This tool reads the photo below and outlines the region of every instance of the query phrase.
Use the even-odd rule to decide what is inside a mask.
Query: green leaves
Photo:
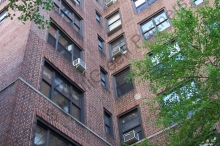
[[[187,8],[180,7],[176,13],[176,17],[172,21],[174,31],[170,32],[158,32],[154,41],[147,41],[143,47],[151,50],[151,56],[147,54],[145,55],[143,60],[132,60],[132,67],[133,71],[132,74],[136,80],[143,81],[150,81],[151,90],[156,96],[151,102],[146,105],[152,108],[151,113],[153,117],[157,117],[156,125],[157,124],[166,128],[175,123],[179,125],[165,131],[167,132],[166,145],[181,146],[191,146],[198,145],[207,141],[208,140],[216,145],[220,143],[220,134],[213,131],[215,124],[219,121],[220,117],[219,111],[220,107],[220,46],[220,9],[219,1],[215,0],[213,7],[209,4],[199,8],[195,9],[191,7]],[[175,43],[177,43],[179,47],[179,51],[175,52]],[[195,89],[185,83],[194,83]],[[159,60],[158,63],[155,64],[155,60]],[[214,137],[217,140],[213,141]],[[158,106],[154,107],[156,103]]]
[[[15,0],[9,0],[9,5],[4,9],[8,10],[10,9],[14,11],[14,13],[8,13],[7,17],[10,17],[12,20],[15,16],[16,17],[24,23],[27,21],[32,21],[39,26],[38,27],[38,28],[43,29],[46,27],[49,27],[50,23],[51,22],[44,17],[44,11],[42,10],[49,11],[50,11],[54,9],[54,4],[53,0]],[[16,11],[19,11],[18,17],[14,14],[18,12]]]

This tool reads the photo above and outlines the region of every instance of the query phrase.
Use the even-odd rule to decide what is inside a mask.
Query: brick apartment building
[[[176,0],[110,0],[106,1],[102,0],[55,0],[55,10],[50,12],[42,12],[46,18],[52,21],[50,29],[41,30],[32,22],[26,22],[25,25],[17,19],[11,20],[3,18],[8,13],[2,9],[8,4],[8,0],[1,0],[0,5],[0,102],[0,146],[28,146],[32,145],[36,146],[61,145],[88,146],[119,146],[124,141],[131,144],[136,142],[139,136],[139,141],[145,138],[149,138],[152,142],[163,138],[164,134],[161,130],[151,125],[148,113],[149,109],[143,104],[155,96],[149,90],[148,85],[144,86],[138,86],[133,82],[128,83],[123,79],[129,72],[129,62],[132,58],[141,59],[144,52],[136,49],[136,45],[142,45],[144,39],[153,39],[153,30],[156,28],[162,31],[169,31],[173,28],[169,20],[173,17],[176,6]],[[196,0],[194,3],[189,0],[182,0],[181,3],[186,6],[193,5],[196,7],[203,4],[203,0]],[[131,140],[128,140],[130,135]],[[135,136],[131,133],[134,132]]]

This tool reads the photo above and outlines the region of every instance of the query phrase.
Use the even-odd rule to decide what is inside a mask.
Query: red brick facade
[[[141,85],[135,85],[134,90],[117,99],[114,96],[113,75],[125,67],[129,65],[129,60],[133,58],[140,59],[147,50],[137,50],[135,46],[143,44],[143,38],[139,27],[141,22],[149,18],[163,8],[168,16],[172,17],[175,8],[177,8],[176,1],[158,0],[139,13],[135,13],[132,0],[119,0],[108,8],[104,10],[104,0],[82,0],[82,8],[72,3],[71,0],[66,0],[69,5],[83,18],[83,32],[81,37],[57,12],[44,12],[46,18],[50,18],[79,46],[83,49],[83,57],[87,67],[86,72],[82,74],[68,61],[47,42],[48,33],[48,29],[43,30],[39,30],[35,24],[28,22],[24,25],[16,19],[12,20],[6,19],[0,26],[0,97],[0,146],[24,145],[28,146],[33,144],[34,128],[36,124],[36,118],[39,117],[81,145],[86,146],[103,146],[111,145],[116,146],[120,145],[120,140],[118,122],[118,115],[123,113],[134,107],[139,107],[140,111],[144,137],[148,137],[161,130],[150,125],[149,109],[143,104],[155,96],[149,90],[148,83]],[[84,92],[83,100],[84,102],[84,123],[79,122],[63,111],[44,96],[40,92],[42,77],[42,70],[45,60],[48,60],[53,66],[64,74],[69,79],[81,88]],[[127,47],[129,51],[117,60],[111,61],[109,47],[108,43],[121,34],[124,34]],[[106,29],[106,19],[104,19],[117,10],[119,10],[122,22],[122,28],[108,37]],[[105,131],[104,122],[104,109],[108,110],[112,114],[113,126],[113,136],[108,135]],[[100,76],[97,71],[100,71],[101,66],[108,74],[108,89],[104,89],[99,82],[93,80],[99,80]],[[105,54],[101,53],[98,49],[98,35],[104,40]],[[97,11],[102,17],[102,24],[100,25],[95,18]],[[184,5],[190,6],[190,0],[184,0]],[[7,1],[0,5],[0,12],[6,4],[7,6]],[[158,136],[152,137],[152,141],[155,141],[163,136]],[[166,30],[172,30],[172,26]],[[140,96],[140,99],[134,99]]]

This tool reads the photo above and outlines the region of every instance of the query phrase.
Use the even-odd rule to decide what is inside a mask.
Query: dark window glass
[[[143,138],[143,134],[141,124],[141,120],[139,114],[138,109],[134,109],[134,110],[119,117],[119,121],[120,135],[122,141],[123,139],[123,135],[133,130],[134,130],[136,135],[138,134],[139,140]]]
[[[71,62],[77,59],[78,58],[82,59],[81,55],[82,51],[78,46],[69,40],[67,36],[66,36],[58,29],[53,25],[50,28],[48,36],[48,40],[47,40],[49,44],[53,46],[57,51],[69,61]]]
[[[67,140],[66,136],[63,136],[54,131],[55,129],[50,126],[50,128],[43,124],[42,122],[38,121],[37,122],[37,123],[34,136],[34,146],[81,146],[72,140]]]
[[[107,134],[112,135],[113,135],[112,121],[112,119],[111,114],[107,111],[105,109],[104,114],[104,116],[105,130]]]
[[[115,75],[115,79],[116,87],[117,97],[119,97],[134,89],[133,84],[132,82],[129,82],[125,80],[125,78],[129,73],[130,72],[129,69],[127,69]]]
[[[81,100],[82,96],[82,92],[81,92],[77,89],[60,74],[56,71],[50,67],[48,63],[45,63],[45,66],[43,70],[43,75],[41,88],[41,92],[50,99],[56,104],[63,110],[68,113],[72,114],[73,116],[79,120],[81,120],[81,112],[82,104]]]
[[[69,113],[69,101],[61,94],[55,90],[53,95],[53,99],[54,103],[55,103],[62,109],[66,112]]]
[[[96,19],[101,25],[101,17],[96,11]]]
[[[50,136],[49,142],[49,146],[68,146],[69,145],[68,142],[66,142],[59,136],[51,132],[49,138]]]
[[[158,31],[162,31],[169,27],[170,25],[168,18],[165,12],[164,11],[154,16],[150,19],[149,19],[145,22],[141,24],[142,33],[146,40],[147,39],[148,39],[154,35],[155,31],[156,28]]]
[[[100,70],[101,84],[103,87],[107,88],[107,72],[105,70],[101,68]]]
[[[73,104],[72,105],[72,116],[76,118],[77,119],[81,118],[79,117],[80,109],[76,106]]]
[[[48,84],[44,81],[42,81],[41,91],[45,96],[49,98],[50,96],[50,92],[51,88],[49,84]]]
[[[73,59],[74,60],[78,59],[76,58],[81,58],[81,53],[82,51],[78,48],[80,47],[75,46],[74,50]]]
[[[37,125],[36,127],[34,141],[34,146],[46,146],[46,143],[47,131],[41,127]]]
[[[63,0],[59,2],[59,1],[56,0],[55,3],[55,9],[61,16],[62,17],[71,25],[73,26],[75,30],[79,33],[81,33],[81,23],[82,19],[80,18],[79,17],[74,11],[73,13],[73,10],[68,6],[67,5]],[[75,2],[79,2],[80,1],[74,0]]]
[[[104,48],[103,41],[102,39],[98,37],[98,49],[103,52],[104,52]]]
[[[124,36],[122,36],[118,38],[114,41],[110,43],[112,50],[114,50],[118,48],[122,48],[124,51],[126,48],[126,44],[125,43]]]

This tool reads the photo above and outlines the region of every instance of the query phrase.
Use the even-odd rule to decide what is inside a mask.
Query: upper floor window
[[[54,25],[52,24],[49,30],[48,38],[47,42],[55,48],[55,50],[56,50],[69,61],[71,62],[77,59],[77,58],[81,58],[82,60],[82,50],[75,44],[60,30]]]
[[[124,114],[119,117],[119,124],[120,138],[121,140],[128,144],[132,144],[137,141],[143,138],[143,132],[141,124],[141,119],[140,117],[138,108],[136,108]],[[127,134],[131,132],[133,133],[134,130],[134,137],[137,137],[136,141],[132,140],[134,141],[123,141],[127,139],[126,136]],[[131,136],[130,138],[132,138]]]
[[[107,19],[108,31],[111,31],[115,29],[120,26],[121,26],[122,20],[121,22],[121,18],[119,12],[120,11],[117,12],[113,14],[109,17]]]
[[[163,11],[149,19],[141,24],[142,33],[145,38],[146,39],[147,39],[151,38],[154,34],[156,30],[158,31],[162,31],[169,27],[170,25],[168,18],[165,12]]]
[[[154,2],[156,1],[154,0],[133,0],[134,4],[136,8],[137,13],[138,13],[144,9],[149,5],[150,5]]]
[[[101,84],[103,87],[107,89],[108,87],[107,74],[107,72],[103,69],[101,67],[100,71],[101,83]]]
[[[105,132],[110,135],[113,136],[113,132],[112,121],[112,117],[111,113],[106,110],[104,110],[104,120]]]
[[[40,122],[38,119],[37,124],[35,130],[33,142],[34,146],[59,146],[80,146],[80,145],[66,136],[60,132],[56,130],[55,132],[55,128],[51,126],[46,126],[48,125],[44,124],[46,122]]]
[[[194,5],[198,5],[202,3],[203,3],[204,0],[193,0]]]
[[[98,35],[98,49],[102,52],[104,53],[104,43],[103,39],[101,39]]]
[[[97,11],[96,13],[96,19],[99,24],[101,24],[101,16]]]
[[[81,0],[70,0],[76,3],[77,5],[81,6]]]
[[[160,104],[165,111],[169,111],[167,113],[167,117],[173,119],[183,119],[182,115],[183,113],[183,111],[176,111],[176,107],[179,106],[187,104],[188,101],[186,100],[190,100],[190,104],[192,104],[201,100],[200,98],[196,96],[198,93],[198,89],[196,88],[196,84],[193,80],[192,82],[189,82],[180,87],[176,88],[167,94],[165,93],[163,97],[163,99]],[[185,117],[183,118],[191,117],[196,111],[189,107],[187,107],[187,111]],[[169,121],[171,122],[167,125],[170,126],[176,123],[172,121]]]
[[[78,89],[61,74],[49,65],[49,63],[45,63],[43,70],[41,88],[41,92],[47,97],[60,107],[61,109],[70,114],[77,119],[81,121],[82,119],[82,95],[83,93]]]
[[[4,21],[6,14],[7,16],[7,11],[2,11],[0,14],[0,24]]]
[[[117,97],[119,97],[125,94],[134,89],[133,83],[131,82],[126,81],[125,77],[126,79],[126,77],[130,72],[130,68],[128,68],[120,72],[115,75],[114,76],[115,89]]]
[[[178,44],[177,42],[173,42],[169,45],[164,47],[167,47],[168,55],[169,53],[168,57],[172,57],[172,56],[176,55],[175,58],[176,62],[178,60],[183,60],[184,58],[181,54],[181,52],[180,54],[181,49]],[[161,63],[162,58],[161,60],[162,57],[163,59],[163,55],[162,53],[160,54],[156,54],[152,52],[151,52],[149,53],[148,54],[148,55],[151,59],[153,66],[157,65],[157,64]]]
[[[61,16],[62,17],[71,25],[72,25],[75,30],[80,34],[82,33],[82,20],[79,15],[74,12],[63,0],[55,0],[55,9]],[[78,0],[73,0],[76,1]]]
[[[122,52],[126,50],[127,49],[124,37],[123,35],[119,37],[110,43],[110,47],[112,47],[110,49],[112,58],[113,60],[119,55],[120,55],[120,51],[122,55]],[[118,51],[119,53],[117,53]]]

